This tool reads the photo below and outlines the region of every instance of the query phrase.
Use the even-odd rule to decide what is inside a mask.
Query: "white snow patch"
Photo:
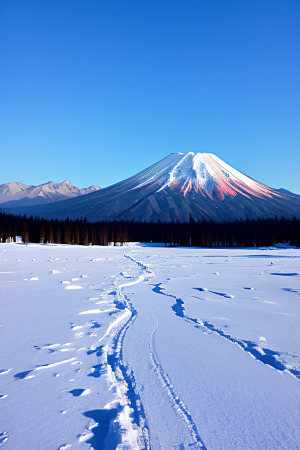
[[[19,273],[17,271],[1,271],[0,274],[6,274]]]
[[[90,389],[85,389],[82,393],[81,395],[80,393],[80,398],[81,396],[85,396],[89,394],[90,394],[91,390],[90,392]]]
[[[103,313],[111,310],[105,310],[105,311],[98,309],[92,309],[94,310],[89,310],[78,313],[79,315],[92,314],[96,314]]]
[[[82,289],[84,287],[77,285],[69,285],[64,288],[70,290]]]
[[[37,367],[37,368],[33,370],[36,371],[47,369],[70,362],[75,360],[76,358],[72,357],[74,358],[72,358],[58,362],[42,366]]]
[[[80,443],[84,442],[93,437],[93,433],[91,431],[87,431],[89,432],[86,432],[80,435],[78,441]]]

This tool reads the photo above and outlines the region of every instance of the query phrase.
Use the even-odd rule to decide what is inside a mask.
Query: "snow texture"
[[[300,320],[300,249],[220,249],[174,248],[150,245],[132,244],[122,247],[86,247],[59,245],[35,245],[1,244],[0,249],[1,316],[0,321],[0,383],[0,448],[4,450],[79,449],[129,450],[146,449],[157,450],[300,449]]]

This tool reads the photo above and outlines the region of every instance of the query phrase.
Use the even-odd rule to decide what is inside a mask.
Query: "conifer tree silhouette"
[[[29,242],[29,233],[27,225],[26,216],[25,214],[24,219],[23,228],[22,239],[24,244],[28,244]]]

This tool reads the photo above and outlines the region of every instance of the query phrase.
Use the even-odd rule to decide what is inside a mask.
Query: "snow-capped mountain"
[[[59,219],[85,217],[90,221],[107,220],[138,220],[148,222],[154,221],[171,222],[182,222],[189,221],[191,216],[194,220],[209,220],[217,222],[225,222],[250,219],[283,217],[288,218],[296,217],[300,219],[300,196],[286,191],[273,189],[252,179],[231,167],[216,156],[208,153],[190,153],[186,155],[179,153],[174,153],[139,173],[121,182],[91,194],[60,202],[28,208],[15,208],[12,212],[32,214],[47,218],[55,218]]]
[[[8,183],[0,185],[0,204],[5,203],[5,207],[18,207],[50,203],[72,198],[92,192],[96,191],[100,189],[98,186],[94,185],[87,188],[79,189],[67,180],[60,183],[49,182],[38,186],[28,185],[17,182]]]

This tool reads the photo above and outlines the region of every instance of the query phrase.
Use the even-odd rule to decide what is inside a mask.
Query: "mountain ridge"
[[[47,182],[37,186],[24,184],[19,182],[13,182],[0,185],[0,205],[5,205],[6,208],[28,206],[50,203],[60,201],[82,195],[99,190],[101,189],[95,185],[85,188],[79,189],[67,180],[57,183],[51,181]]]
[[[281,217],[290,218],[295,217],[300,218],[300,196],[286,191],[273,189],[247,176],[230,166],[215,155],[210,153],[196,153],[190,152],[185,155],[181,153],[173,153],[149,167],[125,180],[95,192],[68,200],[41,206],[15,209],[8,212],[26,213],[50,219],[55,218],[60,219],[85,217],[91,222],[107,220],[133,220],[147,222],[187,222],[192,218],[197,221],[231,222],[240,220]]]

